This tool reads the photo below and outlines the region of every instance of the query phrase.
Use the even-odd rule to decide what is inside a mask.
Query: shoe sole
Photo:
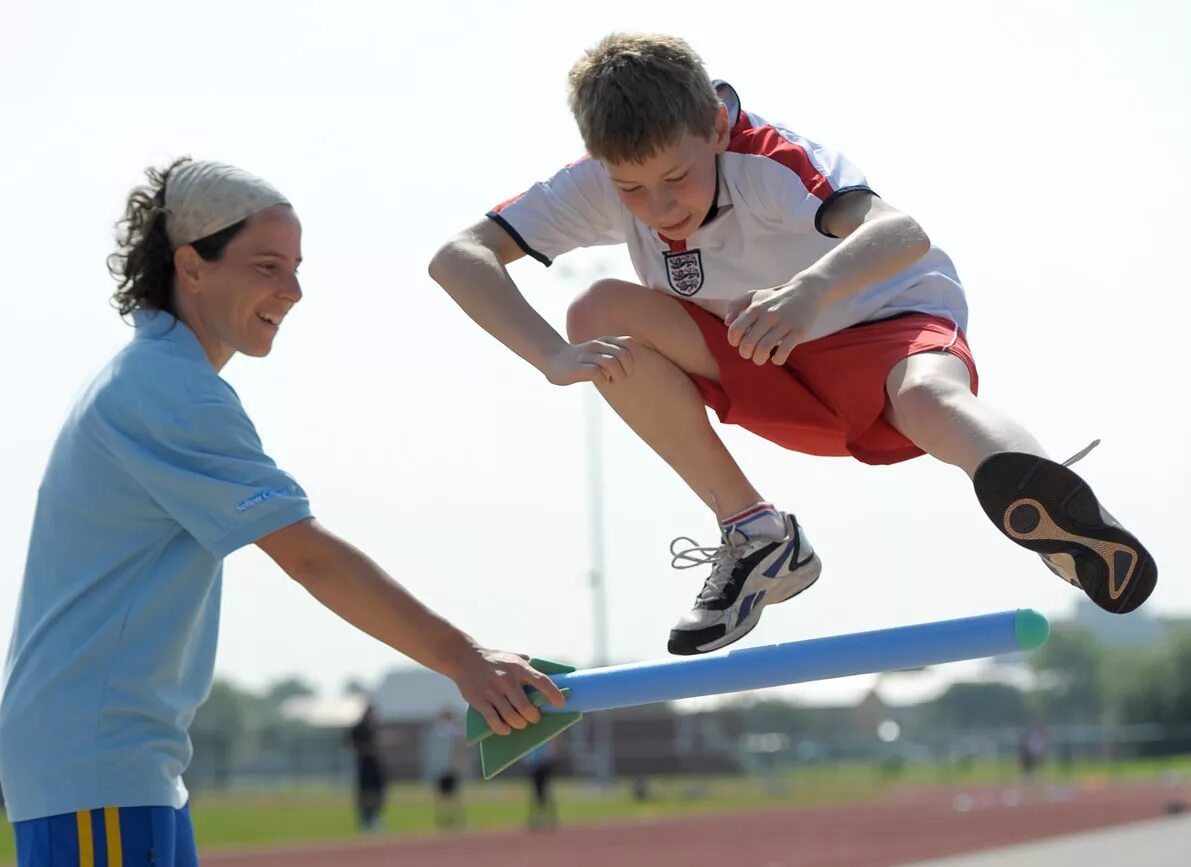
[[[1047,459],[1021,453],[1007,452],[991,456],[978,467],[974,479],[977,496],[988,517],[1007,538],[1034,552],[1048,554],[1064,553],[1072,556],[1081,588],[1098,607],[1113,613],[1127,613],[1139,607],[1152,594],[1157,582],[1157,567],[1149,553],[1129,531],[1105,521],[1099,502],[1088,485],[1071,469]]]
[[[734,629],[727,632],[720,638],[693,648],[681,644],[675,645],[676,635],[681,643],[682,631],[672,630],[667,650],[674,655],[697,655],[712,652],[739,641],[755,628],[764,609],[770,605],[779,604],[800,595],[816,583],[821,573],[822,565],[818,555],[814,554],[810,560],[798,567],[799,570],[811,569],[811,577],[809,581],[794,589],[783,596],[772,598],[767,592],[759,604],[754,605],[747,618]],[[806,578],[804,573],[800,578]]]

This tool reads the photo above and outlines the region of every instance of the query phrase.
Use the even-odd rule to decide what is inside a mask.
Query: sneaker
[[[694,655],[719,649],[740,639],[755,627],[765,606],[785,601],[797,595],[815,583],[821,571],[821,563],[793,515],[785,514],[786,536],[782,539],[748,539],[735,532],[717,548],[701,547],[688,537],[679,537],[671,542],[672,566],[678,570],[711,563],[712,570],[696,600],[694,607],[671,630],[668,645],[669,652],[678,655]],[[677,545],[689,542],[691,546],[677,551]]]
[[[1064,580],[1083,590],[1100,608],[1115,613],[1126,613],[1137,608],[1150,596],[1156,586],[1157,568],[1150,554],[1128,530],[1101,506],[1091,489],[1070,467],[1098,444],[1098,440],[1062,465],[1034,455],[1011,452],[993,454],[977,468],[974,480],[977,496],[989,517],[1002,533],[1018,544],[1039,554],[1049,569]]]

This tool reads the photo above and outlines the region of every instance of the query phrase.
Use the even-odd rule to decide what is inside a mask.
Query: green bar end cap
[[[1050,628],[1047,618],[1039,612],[1033,609],[1017,609],[1014,620],[1014,633],[1019,648],[1023,650],[1033,650],[1042,646],[1048,639]]]

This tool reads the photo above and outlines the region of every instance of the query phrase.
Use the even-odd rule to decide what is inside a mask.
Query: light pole
[[[593,658],[592,663],[595,668],[610,665],[608,618],[605,566],[605,531],[602,424],[602,398],[593,384],[585,394],[585,410],[588,481],[589,542],[590,553],[589,584],[591,589]],[[592,750],[595,775],[601,782],[610,782],[613,775],[613,754],[611,721],[607,715],[600,715],[592,728]],[[559,276],[570,286],[584,282],[592,282],[608,274],[607,264],[598,261],[578,271],[564,267],[559,267]]]
[[[601,428],[601,397],[594,387],[587,392],[586,403],[590,537],[590,583],[592,591],[593,656],[594,666],[601,667],[610,664],[606,589],[604,580],[605,558],[602,433]]]
[[[610,665],[609,649],[607,598],[604,569],[605,559],[602,434],[601,427],[601,397],[593,385],[588,391],[586,397],[589,509],[590,527],[590,584],[592,592],[593,661],[596,668]],[[599,724],[592,729],[596,777],[603,782],[610,782],[613,775],[613,758],[610,716],[602,715],[597,718]]]

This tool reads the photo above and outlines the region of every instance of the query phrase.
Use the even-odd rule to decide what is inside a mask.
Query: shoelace
[[[697,601],[711,600],[720,596],[732,575],[732,565],[737,558],[738,547],[726,541],[717,547],[702,546],[690,537],[681,536],[673,539],[670,545],[670,552],[672,556],[672,568],[681,570],[709,564],[713,564],[713,568],[698,596]],[[677,545],[689,542],[689,547],[676,551]]]
[[[1094,449],[1100,445],[1101,441],[1098,437],[1088,445],[1066,460],[1061,465],[1069,467],[1085,457]]]

